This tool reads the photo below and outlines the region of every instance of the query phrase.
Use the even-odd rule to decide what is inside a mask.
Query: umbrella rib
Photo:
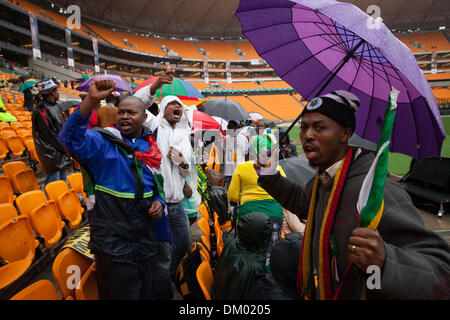
[[[372,87],[371,100],[369,105],[369,109],[365,123],[362,136],[363,136],[364,138],[367,127],[367,122],[369,121],[371,112],[372,112],[373,107],[373,103],[375,87],[375,72],[373,67],[373,63],[371,64],[372,74]],[[369,54],[371,57],[370,51]]]
[[[325,51],[337,46],[339,44],[335,44],[333,45],[328,47],[320,50],[320,51],[314,54],[311,54],[311,56],[294,66],[291,70],[282,75],[281,77],[283,77],[290,73],[291,72],[295,69],[311,59],[316,57],[319,54]],[[337,68],[337,67],[338,66],[334,67]]]
[[[336,43],[339,43],[343,45],[343,49],[346,48],[344,49],[348,48],[346,47],[343,40],[341,36],[337,33],[336,22],[329,18],[332,22],[332,24],[331,25],[325,22],[319,14],[315,10],[316,15],[322,22],[321,26],[322,25],[325,25],[323,26],[328,27],[328,31],[332,34],[333,34],[333,29],[334,27],[336,38]],[[325,32],[325,30],[322,30],[321,28],[321,30]],[[332,27],[331,29],[330,26]]]

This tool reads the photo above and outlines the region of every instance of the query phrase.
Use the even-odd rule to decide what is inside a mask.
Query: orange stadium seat
[[[209,218],[209,215],[206,205],[202,202],[200,206],[199,207],[199,212],[201,213],[202,217],[204,217],[208,222]]]
[[[208,250],[208,252],[211,252],[211,242],[210,238],[204,235],[201,235],[201,242]]]
[[[44,279],[45,280],[40,280],[28,286],[13,296],[10,300],[60,300],[58,293],[53,285],[51,281]]]
[[[3,203],[1,204],[0,205],[0,225],[18,216],[18,214],[13,204],[7,203]]]
[[[216,238],[216,246],[217,252],[220,258],[223,248],[224,244],[223,243],[223,232],[219,223],[218,216],[215,212],[214,215],[214,227]]]
[[[80,280],[86,272],[92,265],[92,261],[88,258],[75,250],[71,248],[64,248],[56,257],[53,263],[52,268],[52,272],[57,285],[64,298],[66,299],[70,297],[75,298],[75,289],[78,283],[70,283],[74,286],[68,286],[68,278],[74,275],[74,280],[78,279],[75,277],[75,271],[77,276],[81,277],[78,280]],[[80,268],[75,270],[70,269],[73,266]]]
[[[16,197],[13,191],[13,189],[7,177],[5,176],[0,176],[0,203],[3,204],[7,203],[9,204],[13,204]]]
[[[7,263],[25,259],[33,260],[35,256],[35,249],[39,246],[39,242],[35,238],[31,225],[30,225],[28,217],[24,216],[17,216],[3,223],[0,227],[0,257],[4,259]]]
[[[0,130],[7,127],[11,127],[10,126],[7,122],[0,122]]]
[[[211,267],[209,263],[207,261],[203,261],[199,266],[197,269],[196,273],[196,277],[204,295],[206,300],[211,300],[212,298],[212,287],[214,283],[214,280]]]
[[[2,131],[2,137],[6,143],[7,147],[11,151],[11,155],[18,157],[22,156],[24,151],[25,151],[25,147],[22,140],[15,132],[13,133],[9,131]]]
[[[11,161],[2,164],[2,168],[5,175],[8,179],[11,185],[15,191],[17,191],[16,187],[13,182],[13,175],[18,172],[27,169],[27,168],[26,164],[22,161]]]
[[[13,184],[15,190],[20,193],[23,193],[34,190],[40,190],[40,186],[37,181],[36,177],[33,170],[29,168],[25,168],[25,169],[13,173],[11,178],[12,180],[12,186]]]
[[[39,190],[31,191],[21,194],[16,200],[16,204],[22,216],[29,216],[32,227],[38,234],[44,238],[45,242],[45,247],[51,247],[59,242],[62,236],[62,231],[64,227],[65,223],[62,221],[55,202],[47,199],[43,191]]]
[[[0,267],[0,290],[3,289],[18,279],[24,274],[31,264],[32,260],[28,258],[12,262]]]
[[[177,40],[166,39],[158,38],[159,39],[155,39],[155,40],[158,44],[166,46],[167,49],[170,49],[177,53],[180,57],[198,59],[204,60],[206,57],[198,52],[198,50],[193,43],[189,41]]]
[[[68,175],[67,179],[71,189],[75,190],[77,193],[82,195],[86,204],[87,199],[86,198],[86,193],[84,192],[83,177],[81,172],[78,172]]]
[[[62,216],[69,221],[69,227],[72,229],[76,227],[81,223],[83,211],[79,199],[75,190],[69,189],[65,181],[59,180],[47,184],[45,187],[46,192],[49,198],[55,201]]]
[[[203,239],[202,239],[202,242],[196,242],[196,243],[200,248],[200,254],[203,261],[206,261],[210,262],[211,260],[210,253],[211,249],[209,244],[209,246],[203,243]],[[202,236],[202,238],[205,237],[203,236]]]
[[[204,235],[208,238],[210,238],[210,233],[211,233],[209,224],[207,220],[205,218],[201,217],[202,218],[198,219],[198,226],[201,231],[202,231],[203,235]]]
[[[76,300],[99,300],[97,282],[95,274],[95,263],[93,263],[80,280],[79,287],[76,288],[75,292],[75,296]]]
[[[261,59],[254,48],[250,42],[246,41],[234,41],[234,42],[237,47],[238,48],[244,52],[244,59],[246,60],[257,59]]]
[[[6,158],[8,154],[9,150],[6,143],[4,139],[0,137],[0,160],[2,160]]]
[[[215,60],[239,60],[242,58],[236,54],[236,50],[234,47],[232,42],[228,41],[196,41],[196,44],[201,48],[205,50],[208,54],[209,59]]]

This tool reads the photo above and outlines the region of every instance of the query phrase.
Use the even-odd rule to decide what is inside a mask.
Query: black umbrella
[[[59,109],[63,112],[69,110],[71,108],[76,106],[80,104],[80,101],[74,100],[69,100],[59,103],[58,104]]]
[[[214,98],[216,99],[211,99],[206,102],[199,110],[211,116],[217,116],[223,118],[227,120],[248,120],[249,116],[248,112],[238,103],[232,100],[224,98]]]
[[[284,171],[288,180],[294,183],[299,184],[303,187],[310,180],[314,177],[315,173],[315,169],[309,165],[307,158],[293,157],[288,158],[280,160],[279,164]]]
[[[362,138],[355,133],[349,138],[348,144],[353,146],[363,148],[372,151],[376,151],[377,146],[376,143],[372,142]]]

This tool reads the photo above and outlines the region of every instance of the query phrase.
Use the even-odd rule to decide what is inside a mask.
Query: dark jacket
[[[385,184],[384,195],[384,211],[379,225],[377,229],[384,241],[386,257],[382,272],[381,290],[366,290],[367,299],[425,299],[448,298],[448,292],[446,297],[436,295],[437,290],[450,275],[450,247],[440,236],[426,228],[420,215],[406,191],[397,183],[388,177]],[[347,250],[348,240],[353,230],[358,227],[358,216],[356,205],[363,181],[374,159],[373,153],[363,152],[351,165],[344,185],[334,223],[333,232],[338,250],[338,267],[342,275],[349,263]],[[313,187],[314,178],[303,188],[282,177],[277,173],[276,175],[260,177],[257,182],[286,209],[298,215],[300,219],[306,219]],[[319,184],[316,206],[313,236],[313,263],[318,266],[318,248],[320,229],[332,187],[332,183],[326,188]],[[333,285],[333,293],[338,288],[338,283],[331,281]],[[346,287],[358,286],[358,283],[346,283]]]
[[[36,151],[39,158],[42,170],[47,174],[51,174],[67,167],[72,163],[70,156],[65,150],[58,140],[58,134],[62,127],[64,122],[64,118],[57,104],[44,100],[42,100],[32,112],[32,130]]]
[[[293,232],[286,235],[286,237],[277,241],[271,252],[270,259],[270,266],[271,272],[258,277],[254,282],[246,298],[249,300],[298,300],[299,298],[297,293],[296,284],[302,240],[302,236],[298,233]]]

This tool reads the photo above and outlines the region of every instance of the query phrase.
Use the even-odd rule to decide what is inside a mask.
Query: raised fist
[[[96,100],[100,100],[104,99],[115,90],[116,86],[115,82],[113,80],[105,79],[95,79],[97,80],[93,80],[91,84],[90,84],[88,96],[92,99]]]

